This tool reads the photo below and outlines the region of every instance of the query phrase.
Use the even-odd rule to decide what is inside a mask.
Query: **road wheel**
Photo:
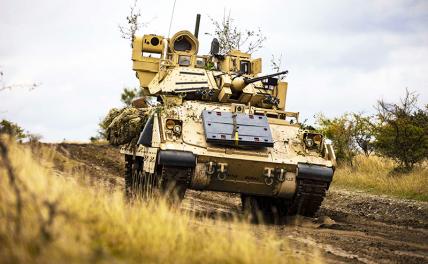
[[[143,158],[138,156],[134,157],[131,155],[125,155],[125,194],[127,198],[141,198],[145,200],[150,199],[157,193],[158,187],[158,177],[154,174],[144,172],[143,167],[144,163]]]
[[[125,155],[125,176],[124,174],[125,182],[125,197],[128,198],[132,198],[133,196],[133,182],[132,178],[133,170],[133,156],[131,155]]]
[[[256,196],[252,196],[243,194],[241,194],[241,198],[242,208],[244,213],[244,217],[252,223],[257,223],[255,224],[262,223],[264,220],[263,211],[262,211],[260,203]]]
[[[160,185],[159,185],[161,193],[165,197],[168,202],[176,203],[180,203],[184,197],[188,186],[188,182],[192,171],[191,168],[169,167],[163,166],[161,169]]]
[[[279,224],[284,223],[287,215],[287,205],[286,201],[281,199],[269,197],[254,196],[242,194],[241,197],[242,206],[244,213],[245,217],[254,223]]]
[[[308,217],[314,217],[318,211],[329,187],[329,183],[317,181],[309,180],[299,180],[296,194],[292,203],[289,208],[288,213],[290,215],[300,215]]]
[[[151,199],[159,194],[159,179],[157,174],[152,173],[142,172],[142,177],[141,175],[142,180],[141,189],[141,195],[145,200]]]

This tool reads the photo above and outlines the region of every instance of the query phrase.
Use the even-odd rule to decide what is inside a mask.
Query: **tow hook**
[[[277,178],[279,182],[284,182],[285,180],[285,178],[286,170],[281,168],[276,168],[275,173]]]
[[[207,163],[207,169],[206,173],[210,176],[212,176],[216,171],[216,164],[213,162],[211,161]]]
[[[218,169],[217,178],[220,180],[225,180],[227,176],[227,166],[229,166],[225,163],[218,163]]]
[[[274,168],[265,168],[264,171],[264,180],[265,184],[269,186],[273,184],[274,180],[274,174],[272,173],[273,169]]]

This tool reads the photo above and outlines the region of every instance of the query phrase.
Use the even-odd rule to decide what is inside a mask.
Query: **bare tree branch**
[[[378,116],[381,122],[385,122],[386,120],[390,121],[394,117],[406,116],[410,115],[415,108],[417,108],[416,104],[418,99],[418,95],[414,92],[411,92],[406,88],[405,96],[400,99],[401,105],[393,103],[388,103],[383,100],[379,100],[377,105],[375,107],[378,112]]]
[[[274,73],[280,72],[283,66],[282,63],[283,56],[281,53],[278,57],[274,57],[276,56],[272,54],[271,61],[270,59],[271,67]],[[277,78],[279,78],[279,80],[283,80],[286,76],[287,75],[281,75]]]
[[[15,84],[3,86],[0,86],[0,92],[4,91],[5,90],[11,90],[17,88],[26,88],[30,91],[31,91],[40,86],[42,84],[39,82],[35,82],[37,83],[27,84]]]
[[[141,10],[137,7],[138,5],[138,1],[140,0],[134,0],[134,4],[130,7],[130,12],[128,16],[126,18],[126,24],[118,26],[121,36],[121,38],[126,39],[128,39],[132,41],[136,32],[140,29],[147,26],[150,22],[140,22],[141,16]]]
[[[11,90],[17,88],[22,88],[27,89],[30,91],[34,90],[36,88],[42,84],[40,82],[28,83],[9,84],[8,83],[7,85],[4,79],[5,74],[0,65],[0,92],[7,90]]]
[[[234,21],[232,17],[231,19],[230,10],[228,15],[224,15],[222,21],[220,22],[210,17],[210,19],[215,28],[213,33],[206,33],[206,34],[217,38],[219,42],[220,46],[220,53],[225,54],[229,52],[234,49],[242,50],[249,54],[253,53],[259,49],[263,47],[263,42],[267,39],[262,33],[260,28],[256,30],[250,30],[246,29],[242,31],[233,24]]]

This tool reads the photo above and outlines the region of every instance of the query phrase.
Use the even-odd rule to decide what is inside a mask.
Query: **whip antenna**
[[[172,24],[173,18],[174,13],[175,9],[176,0],[174,0],[174,2],[171,15],[169,27],[168,34],[168,39],[170,36],[170,32]]]

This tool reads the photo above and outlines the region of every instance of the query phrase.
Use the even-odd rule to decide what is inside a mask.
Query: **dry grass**
[[[375,193],[391,195],[399,197],[419,200],[428,201],[428,168],[427,164],[423,164],[417,167],[410,173],[392,173],[393,169],[397,165],[391,160],[375,156],[366,157],[364,156],[358,156],[356,158],[354,168],[347,166],[339,166],[335,173],[333,183],[336,186],[360,189]]]
[[[16,202],[16,195],[11,186],[5,166],[7,160],[0,160],[0,263],[72,263],[76,262],[137,263],[288,263],[322,262],[315,249],[299,248],[310,251],[302,255],[295,255],[295,247],[285,239],[277,236],[271,231],[258,227],[257,232],[263,230],[262,235],[255,235],[254,226],[238,221],[224,222],[220,220],[201,219],[191,214],[170,208],[162,202],[148,203],[135,202],[130,204],[123,200],[122,190],[107,191],[101,184],[95,188],[82,183],[75,175],[59,175],[53,172],[49,160],[53,156],[52,152],[38,155],[36,161],[28,148],[8,142],[9,156],[21,192],[22,208],[17,211]]]

